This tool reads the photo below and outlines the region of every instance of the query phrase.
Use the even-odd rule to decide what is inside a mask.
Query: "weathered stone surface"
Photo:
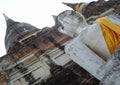
[[[42,55],[46,52],[53,50],[55,48],[57,48],[61,50],[65,49],[61,45],[67,42],[70,38],[70,37],[59,32],[57,29],[58,28],[60,24],[58,23],[56,23],[56,25],[50,28],[47,27],[42,30],[40,30],[35,27],[25,23],[19,23],[12,20],[7,17],[6,18],[7,24],[9,28],[8,29],[6,32],[6,41],[7,54],[1,57],[0,60],[0,85],[7,85],[5,84],[9,82],[5,79],[8,79],[8,75],[12,75],[15,73],[13,72],[18,72],[16,68],[17,68],[18,65],[16,65],[22,62],[23,64],[24,62],[23,66],[22,70],[25,69],[29,69],[27,68],[29,67],[25,68],[25,66],[24,65],[33,64],[33,61],[36,60],[34,59],[39,60]],[[69,69],[79,76],[79,77],[81,77],[76,80],[72,81],[70,85],[77,85],[79,83],[82,85],[98,85],[99,83],[99,81],[92,76],[87,72],[80,67],[76,65],[69,68]],[[102,11],[108,10],[104,7],[106,7],[110,4],[106,5],[104,4],[105,5],[101,5],[106,9],[103,10],[99,10],[99,13],[104,12]],[[88,9],[87,17],[95,14],[96,13],[90,14],[91,10]],[[120,9],[120,5],[115,5],[114,7],[118,10]],[[119,67],[118,65],[118,68],[115,68],[112,70],[116,69],[118,69],[118,70],[115,70],[116,73],[119,72]],[[52,71],[54,70],[54,74],[57,70],[58,73],[62,71],[58,71],[57,69],[53,69]],[[27,81],[29,81],[29,79],[27,76],[27,75],[23,77],[26,78]],[[100,8],[101,6],[96,6],[96,10]],[[49,71],[47,70],[51,68],[49,67],[47,67],[45,71]],[[27,31],[25,31],[24,27],[28,27],[28,29],[26,28]],[[54,81],[54,76],[57,75],[55,73],[53,77],[52,75],[52,77]],[[28,76],[32,76],[34,80],[34,77],[30,74]],[[37,66],[32,65],[32,68]],[[114,76],[116,76],[116,74],[112,74]],[[24,72],[25,71],[19,71],[24,73]],[[113,2],[114,0],[109,0]],[[25,81],[21,83],[24,83],[25,85]],[[11,37],[12,38],[7,38],[7,37]],[[117,1],[119,2],[119,0],[115,0]],[[20,36],[16,36],[16,34],[18,35]],[[55,57],[58,58],[58,57],[59,56]],[[110,76],[106,77],[109,78],[109,77]],[[71,64],[70,62],[69,65]],[[20,73],[18,74],[21,75]],[[23,80],[25,79],[20,79]],[[18,83],[17,81],[16,84]],[[100,3],[102,4],[104,3]],[[32,55],[32,59],[31,57]],[[64,57],[63,55],[62,57]],[[40,65],[36,65],[38,66]],[[15,76],[17,76],[16,74]],[[46,85],[45,83],[44,85]],[[21,29],[18,29],[19,28]],[[43,61],[42,62],[43,64]],[[112,73],[113,71],[111,72]],[[49,83],[49,80],[48,81]]]
[[[114,53],[111,58],[107,61],[105,65],[103,65],[99,71],[102,75],[104,75],[103,79],[101,81],[100,85],[119,85],[120,81],[120,46],[119,46]]]

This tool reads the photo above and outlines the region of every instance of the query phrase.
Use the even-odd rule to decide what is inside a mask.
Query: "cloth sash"
[[[117,48],[120,43],[120,26],[117,25],[113,23],[106,17],[103,17],[98,19],[94,22],[97,23],[99,23],[101,28],[102,32],[103,35],[108,48],[110,53],[112,54],[116,48]]]
[[[87,3],[83,3],[81,4],[77,4],[75,8],[76,11],[82,13],[83,9],[89,4]]]

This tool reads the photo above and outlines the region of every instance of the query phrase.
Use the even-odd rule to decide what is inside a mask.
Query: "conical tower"
[[[39,30],[39,29],[31,25],[30,24],[17,22],[11,19],[4,14],[3,14],[5,18],[7,27],[6,32],[5,41],[5,45],[7,52],[9,49],[9,48],[13,46],[15,42],[19,42],[15,40],[19,39],[18,38],[22,36],[24,37],[22,38],[27,37],[22,35],[24,35],[31,32],[32,33]]]

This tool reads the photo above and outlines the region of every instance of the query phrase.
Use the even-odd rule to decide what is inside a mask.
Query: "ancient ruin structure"
[[[109,1],[103,0],[99,0],[97,1],[93,1],[89,3],[84,2],[78,3],[62,3],[70,7],[74,10],[80,12],[87,18],[92,17],[90,16],[95,16],[99,15],[104,12],[110,9],[110,8],[114,8],[120,11],[120,0],[107,0]]]
[[[99,85],[100,81],[87,71],[82,68],[71,60],[67,54],[66,55],[64,51],[64,47],[71,39],[72,38],[68,36],[59,32],[58,29],[60,23],[57,23],[57,19],[55,26],[51,27],[46,27],[41,30],[27,23],[23,23],[17,22],[9,18],[5,15],[4,14],[7,26],[5,41],[5,45],[7,53],[3,56],[0,57],[0,85]],[[92,14],[86,17],[88,22],[88,23],[92,23],[95,19],[110,13],[113,12],[113,9],[108,10],[109,8],[105,9],[100,12],[99,10],[97,17]],[[118,15],[119,13],[120,7],[119,3],[116,5],[115,3],[114,7],[118,10]],[[107,78],[103,78],[102,82],[105,83]],[[114,0],[109,0],[112,5],[111,1],[114,2]],[[106,3],[107,4],[106,2],[101,2],[100,4]],[[97,4],[96,8],[97,10],[97,7],[100,8]],[[112,73],[115,68],[109,73]],[[107,7],[105,5],[105,4],[101,6]],[[119,2],[119,0],[115,0],[115,1]],[[89,14],[91,10],[89,8]],[[104,69],[104,66],[103,68],[100,69]],[[104,0],[99,0],[102,1]]]
[[[64,46],[70,38],[70,37],[67,36],[61,33],[56,29],[59,26],[57,25],[56,25],[51,28],[46,27],[41,30],[31,25],[30,24],[17,22],[9,18],[5,15],[4,14],[7,26],[5,41],[5,43],[7,54],[1,57],[0,60],[0,85],[47,85],[79,85],[80,83],[84,85],[86,84],[91,85],[98,83],[100,82],[87,72],[73,62],[71,60],[64,52]]]

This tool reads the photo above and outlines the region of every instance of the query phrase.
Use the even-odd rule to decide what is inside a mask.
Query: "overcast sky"
[[[54,21],[51,15],[57,15],[61,12],[65,10],[69,10],[70,8],[62,4],[62,2],[76,3],[85,2],[89,2],[94,1],[92,0],[0,0],[0,57],[6,54],[6,52],[4,44],[4,40],[6,28],[6,25],[5,20],[3,16],[3,14],[4,12],[7,16],[16,21],[22,22],[26,22],[31,24],[39,28],[40,29],[41,29],[46,26],[50,27],[54,25]],[[95,1],[97,0],[94,0]]]

